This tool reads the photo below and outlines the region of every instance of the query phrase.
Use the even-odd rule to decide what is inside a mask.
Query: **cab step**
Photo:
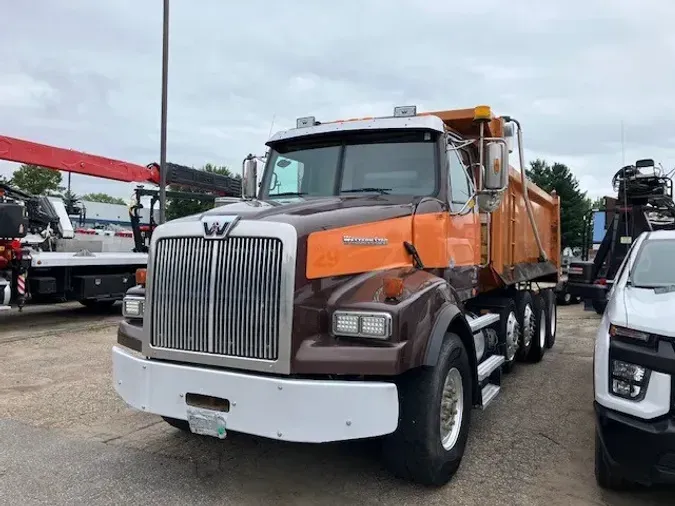
[[[482,392],[482,402],[481,409],[485,410],[490,403],[496,398],[500,390],[500,386],[489,383],[483,387]]]
[[[500,315],[495,313],[489,313],[476,318],[469,321],[469,325],[472,332],[474,333],[500,320]]]
[[[478,373],[478,380],[480,384],[486,379],[498,368],[505,362],[505,357],[501,355],[493,355],[488,358],[478,365],[477,371]]]

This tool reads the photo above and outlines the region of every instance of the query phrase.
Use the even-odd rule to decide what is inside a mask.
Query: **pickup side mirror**
[[[242,196],[246,199],[255,199],[257,196],[257,160],[253,155],[249,154],[244,160],[242,170]]]

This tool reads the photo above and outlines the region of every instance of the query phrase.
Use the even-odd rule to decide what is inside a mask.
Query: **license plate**
[[[187,420],[192,433],[224,439],[227,435],[226,430],[226,414],[218,411],[191,407],[187,407]]]

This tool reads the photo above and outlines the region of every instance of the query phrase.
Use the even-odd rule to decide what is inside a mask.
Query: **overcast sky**
[[[444,0],[313,0],[271,1],[171,0],[168,160],[195,166],[208,162],[239,167],[247,152],[262,154],[269,131],[294,126],[296,116],[314,115],[321,121],[363,115],[388,115],[395,105],[416,104],[421,111],[489,104],[497,113],[514,115],[523,123],[527,160],[540,157],[569,164],[591,197],[611,193],[610,178],[622,163],[621,123],[625,124],[625,163],[651,156],[671,170],[675,165],[675,2],[671,0],[475,0],[459,2]],[[158,0],[0,0],[0,133],[143,164],[159,160],[162,1]],[[81,176],[73,176],[73,189],[78,195],[99,190],[127,198],[134,186]],[[0,174],[9,174],[18,165],[0,162]]]

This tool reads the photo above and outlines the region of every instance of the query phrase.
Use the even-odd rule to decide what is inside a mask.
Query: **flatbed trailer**
[[[77,253],[63,252],[31,252],[22,257],[13,269],[0,269],[0,310],[18,306],[20,311],[26,303],[79,301],[87,307],[101,309],[112,306],[114,302],[122,300],[127,290],[136,284],[135,274],[137,270],[147,265],[147,254],[141,253],[109,252],[99,253],[81,252]]]
[[[557,195],[546,193],[508,163],[513,144],[517,139],[520,168],[525,166],[520,123],[507,116],[495,117],[489,107],[417,114],[416,107],[397,107],[391,117],[319,122],[312,117],[298,119],[297,127],[277,133],[270,139],[264,168],[250,156],[243,162],[243,201],[222,205],[210,211],[160,225],[154,230],[146,270],[138,274],[143,282],[128,291],[123,304],[123,318],[112,353],[114,389],[132,408],[162,416],[172,427],[224,439],[230,430],[286,441],[313,443],[379,437],[386,466],[396,475],[421,483],[442,486],[458,470],[467,442],[472,408],[486,409],[500,394],[502,373],[509,373],[519,361],[540,362],[555,342],[557,323],[555,288],[560,274],[560,203]]]

